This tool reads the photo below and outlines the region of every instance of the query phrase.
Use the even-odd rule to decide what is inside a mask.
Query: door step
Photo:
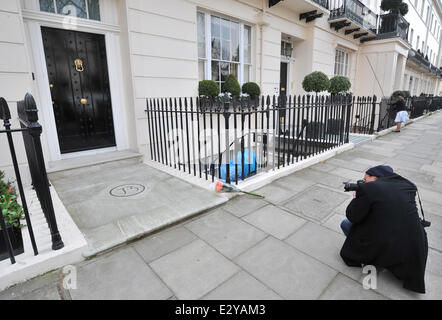
[[[52,173],[86,167],[103,164],[109,162],[124,161],[125,165],[136,164],[142,162],[142,154],[137,153],[129,150],[125,150],[123,151],[116,151],[78,157],[49,162],[48,165],[47,172]]]

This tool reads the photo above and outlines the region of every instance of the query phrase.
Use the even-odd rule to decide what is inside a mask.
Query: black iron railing
[[[55,216],[45,165],[40,138],[42,132],[42,128],[38,121],[38,111],[32,95],[26,94],[25,99],[17,103],[17,108],[19,119],[21,125],[21,129],[12,129],[10,124],[11,114],[7,103],[4,98],[0,98],[0,117],[3,121],[5,130],[0,130],[0,133],[5,133],[7,137],[12,161],[20,196],[20,201],[22,205],[30,238],[35,256],[38,252],[29,213],[18,163],[16,155],[12,133],[21,131],[24,143],[27,159],[32,180],[32,185],[35,190],[50,230],[52,241],[52,249],[57,250],[63,248],[64,244],[59,233]],[[11,241],[4,222],[2,214],[0,216],[0,222],[2,229],[3,236],[5,241],[11,263],[16,263],[11,245]]]
[[[409,114],[409,119],[414,119],[423,115],[429,112],[436,111],[442,109],[442,97],[437,96],[433,97],[415,97],[409,97],[405,99],[406,108]],[[395,125],[394,121],[397,113],[391,105],[395,100],[388,98],[384,98],[381,102],[379,108],[379,114],[378,112],[379,120],[377,126],[377,132],[391,127]]]
[[[353,97],[351,108],[351,113],[350,117],[351,121],[350,132],[352,133],[369,134],[373,134],[375,130],[375,121],[378,103],[375,101],[377,100],[376,95],[372,97]]]
[[[431,65],[429,61],[424,58],[423,54],[413,49],[411,49],[409,50],[408,59],[409,59],[422,67],[429,70]]]
[[[147,115],[151,160],[207,180],[219,179],[236,183],[262,171],[276,170],[348,142],[349,137],[350,117],[352,98],[347,96],[325,97],[315,97],[307,95],[295,97],[264,97],[254,100],[223,102],[215,102],[199,98],[147,99]]]
[[[409,107],[410,114],[410,118],[413,119],[423,115],[424,114],[442,109],[442,97],[437,96],[435,97],[413,97],[409,99],[410,101],[410,109]]]
[[[321,6],[326,9],[329,9],[329,1],[331,0],[310,0],[313,2]]]
[[[329,20],[344,18],[348,18],[357,24],[361,27],[374,33],[378,32],[377,31],[377,22],[378,16],[362,3],[357,0],[329,0],[330,10],[330,16]]]
[[[379,16],[380,24],[377,37],[376,39],[388,38],[397,37],[401,37],[403,40],[408,41],[408,37],[409,25],[410,25],[400,13],[390,13],[384,14]]]

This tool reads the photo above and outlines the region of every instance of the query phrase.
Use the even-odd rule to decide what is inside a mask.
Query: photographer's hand
[[[356,192],[353,193],[353,198],[356,198]]]

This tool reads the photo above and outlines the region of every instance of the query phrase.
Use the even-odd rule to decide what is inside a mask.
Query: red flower
[[[215,189],[216,192],[220,192],[223,188],[223,183],[222,181],[218,181],[216,184]]]
[[[11,192],[12,188],[11,185],[8,190],[8,192]]]

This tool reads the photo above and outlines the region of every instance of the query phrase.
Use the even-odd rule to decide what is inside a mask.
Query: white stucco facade
[[[34,95],[39,109],[40,121],[44,129],[42,139],[46,161],[56,161],[72,155],[62,155],[58,146],[57,131],[49,88],[40,27],[44,26],[101,34],[105,36],[116,145],[112,150],[131,150],[147,154],[149,141],[145,114],[146,98],[161,97],[198,96],[199,66],[197,12],[229,19],[239,24],[240,28],[250,28],[250,69],[249,80],[259,84],[263,94],[279,94],[281,61],[288,64],[287,93],[296,95],[305,93],[301,84],[304,76],[313,71],[322,71],[332,78],[336,73],[336,51],[340,52],[344,67],[342,72],[350,78],[353,95],[375,95],[379,97],[389,95],[395,90],[409,90],[413,94],[427,93],[437,95],[440,90],[440,79],[408,59],[410,49],[420,49],[438,69],[441,64],[441,11],[440,2],[436,0],[408,0],[409,12],[404,18],[410,23],[409,42],[398,37],[363,42],[344,32],[345,28],[336,31],[330,27],[330,11],[311,0],[284,0],[269,9],[268,0],[100,0],[100,21],[84,19],[70,19],[54,13],[40,12],[39,0],[0,0],[0,95],[7,100],[13,114],[13,126],[17,126],[16,104],[28,91]],[[5,136],[0,134],[0,170],[10,170],[11,162]],[[289,41],[294,48],[291,57],[281,57],[281,39]],[[316,10],[324,15],[308,23],[300,18],[300,14]],[[380,0],[361,1],[375,14],[380,14]],[[22,145],[17,145],[19,162],[25,163],[25,153]],[[244,53],[240,53],[240,64],[244,64]],[[92,150],[88,153],[102,152],[107,150]],[[421,15],[422,4],[425,11]]]

